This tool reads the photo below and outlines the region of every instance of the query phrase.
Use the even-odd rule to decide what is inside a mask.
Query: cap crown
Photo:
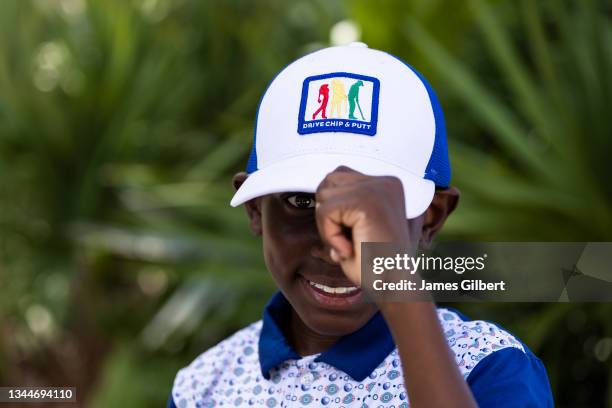
[[[401,168],[415,176],[433,181],[437,186],[446,187],[451,181],[443,113],[434,91],[420,74],[411,67],[392,55],[360,45],[327,48],[307,55],[290,64],[275,77],[261,99],[256,119],[254,143],[247,167],[249,173],[288,158],[316,153],[335,154],[370,157]]]

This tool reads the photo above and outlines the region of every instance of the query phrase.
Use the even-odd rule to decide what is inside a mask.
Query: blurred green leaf
[[[230,208],[232,174],[243,169],[253,135],[253,122],[260,95],[278,70],[302,54],[327,45],[331,27],[340,20],[353,19],[369,45],[398,55],[423,72],[437,91],[445,110],[454,172],[453,183],[463,192],[460,206],[444,228],[445,238],[480,240],[610,240],[612,228],[612,185],[608,178],[612,130],[608,110],[612,103],[612,34],[609,2],[473,0],[454,4],[437,0],[348,1],[344,2],[265,0],[256,4],[239,0],[218,2],[187,0],[6,0],[0,3],[0,281],[5,290],[0,298],[0,325],[9,336],[0,345],[0,382],[17,384],[38,381],[76,384],[90,406],[141,406],[164,405],[176,370],[223,337],[257,319],[275,284],[266,272],[259,239],[250,234],[244,210]],[[594,351],[599,340],[612,337],[609,305],[486,305],[464,305],[471,317],[499,320],[520,336],[546,362],[559,406],[611,405],[612,359],[598,361]],[[49,322],[32,330],[32,318]]]

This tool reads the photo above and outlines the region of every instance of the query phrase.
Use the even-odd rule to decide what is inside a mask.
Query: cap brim
[[[394,176],[399,178],[403,184],[407,219],[414,218],[422,214],[429,207],[435,192],[435,186],[433,182],[416,176],[401,168],[373,158],[362,156],[351,156],[339,154],[308,154],[301,156],[288,158],[251,173],[235,194],[231,201],[231,205],[235,207],[249,200],[269,194],[284,192],[299,192],[314,193],[325,176],[341,165],[343,165],[368,175],[377,176]]]

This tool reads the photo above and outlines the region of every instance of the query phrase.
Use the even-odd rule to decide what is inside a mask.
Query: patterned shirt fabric
[[[325,353],[304,357],[299,356],[291,347],[280,329],[280,323],[290,315],[290,305],[281,293],[277,293],[266,307],[263,320],[244,328],[204,353],[177,374],[168,404],[169,408],[234,406],[277,407],[329,406],[336,407],[410,407],[405,387],[400,359],[388,328],[381,315],[377,313],[361,330],[344,337]],[[512,335],[494,324],[483,321],[470,321],[458,312],[438,307],[438,317],[459,368],[480,407],[553,407],[553,402],[545,369],[540,360],[524,345]]]

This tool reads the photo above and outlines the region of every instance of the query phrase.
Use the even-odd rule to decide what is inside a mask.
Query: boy
[[[458,203],[458,190],[449,186],[450,176],[443,112],[432,89],[417,72],[394,57],[357,43],[342,47],[332,47],[308,55],[289,65],[272,81],[261,101],[256,122],[255,141],[246,171],[234,177],[235,194],[231,205],[244,204],[253,233],[261,236],[266,265],[280,290],[267,305],[262,319],[214,346],[177,374],[169,403],[170,407],[254,406],[473,407],[552,407],[552,398],[545,369],[540,361],[515,337],[491,323],[466,320],[462,315],[427,302],[366,302],[360,286],[360,242],[401,242],[414,252],[416,243],[426,248]],[[317,118],[312,114],[324,108],[318,98],[321,87],[334,81],[355,92],[352,115],[324,112]]]

